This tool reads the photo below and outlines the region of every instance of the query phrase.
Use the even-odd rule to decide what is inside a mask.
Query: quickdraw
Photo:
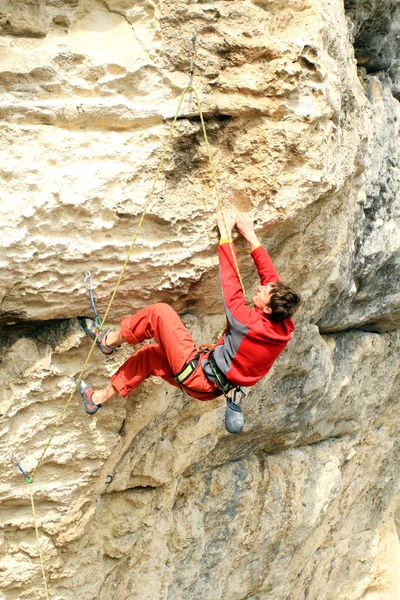
[[[197,36],[195,31],[192,36],[188,39],[189,46],[190,60],[189,75],[188,86],[192,86],[193,77],[195,65],[196,52],[197,46]]]
[[[84,279],[84,283],[88,282],[87,289],[88,289],[91,306],[94,314],[94,318],[97,327],[100,332],[103,330],[103,326],[102,321],[99,315],[98,315],[93,294],[93,285],[92,276],[90,271],[87,271]]]
[[[24,479],[26,483],[31,484],[33,483],[33,481],[31,477],[26,473],[20,464],[16,459],[14,455],[13,459],[13,463],[14,461],[16,465],[23,476]]]

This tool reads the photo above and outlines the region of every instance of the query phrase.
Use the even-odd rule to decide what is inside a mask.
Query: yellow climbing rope
[[[40,541],[39,532],[34,501],[33,494],[33,481],[32,481],[29,488],[30,492],[30,496],[32,512],[35,530],[37,544],[42,574],[45,594],[46,600],[49,599],[47,582],[44,564],[41,546]]]
[[[168,150],[177,119],[180,112],[183,100],[185,96],[188,92],[193,92],[196,98],[200,118],[210,166],[211,174],[218,203],[226,233],[229,233],[227,226],[222,203],[218,188],[218,184],[213,163],[202,110],[198,95],[192,84],[186,86],[181,95],[178,107],[171,126],[149,195],[144,207],[130,246],[124,263],[105,312],[101,324],[103,328],[109,313],[115,297],[130,259],[135,244],[145,216],[149,208],[158,179],[163,166],[166,154]],[[88,354],[83,366],[61,414],[54,427],[50,437],[29,477],[25,474],[24,478],[30,487],[30,494],[33,518],[42,573],[46,600],[49,600],[47,580],[41,547],[36,513],[33,494],[33,484],[36,473],[58,429],[64,418],[71,401],[83,376],[96,344],[100,331],[92,343]],[[244,294],[244,287],[240,274],[232,241],[230,245],[233,261]]]

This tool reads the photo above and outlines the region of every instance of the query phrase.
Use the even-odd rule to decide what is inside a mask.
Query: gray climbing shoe
[[[227,403],[225,415],[225,426],[226,430],[230,433],[238,433],[242,432],[244,426],[244,422],[243,413],[241,407],[237,404],[228,399],[227,398]]]
[[[104,341],[110,328],[105,328],[100,332],[96,325],[96,322],[92,319],[88,317],[78,317],[78,321],[80,325],[87,335],[92,339],[96,339],[97,334],[98,335],[96,343],[101,352],[105,355],[110,355],[118,350],[116,347],[109,347]]]
[[[92,401],[92,397],[94,392],[94,389],[88,385],[81,379],[78,384],[77,389],[78,393],[80,394],[83,400],[84,410],[89,414],[94,414],[101,408],[102,404],[96,404]]]

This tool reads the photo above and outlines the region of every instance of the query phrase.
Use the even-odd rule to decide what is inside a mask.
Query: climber
[[[218,216],[218,226],[221,236],[219,247],[221,289],[227,317],[227,329],[214,348],[198,352],[190,334],[173,308],[165,303],[154,304],[121,321],[121,328],[115,332],[105,328],[98,337],[97,344],[103,354],[108,355],[123,343],[135,345],[153,337],[157,343],[143,345],[124,363],[112,377],[109,385],[103,389],[95,390],[81,379],[77,388],[83,399],[85,411],[93,415],[107,401],[116,394],[126,397],[148,377],[155,375],[182,389],[193,398],[204,401],[213,399],[239,386],[253,386],[268,372],[291,338],[294,327],[292,317],[300,301],[300,296],[281,281],[267,252],[258,239],[254,230],[253,219],[250,213],[226,214],[227,237],[222,215]],[[251,246],[251,255],[255,263],[260,279],[258,290],[253,299],[254,309],[247,305],[232,255],[231,246],[231,233],[234,225]],[[94,319],[82,317],[79,322],[87,334],[94,340],[98,332]]]

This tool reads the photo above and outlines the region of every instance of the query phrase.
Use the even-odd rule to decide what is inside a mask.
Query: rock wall
[[[91,313],[83,277],[91,269],[99,311],[104,314],[149,193],[180,95],[188,80],[188,39],[195,29],[199,37],[194,84],[200,97],[224,205],[256,212],[258,233],[284,279],[300,290],[304,299],[292,342],[265,379],[247,393],[244,434],[231,437],[223,428],[224,400],[199,403],[157,379],[149,380],[126,401],[115,398],[92,418],[85,414],[76,395],[35,476],[33,490],[51,599],[63,600],[393,600],[400,597],[399,384],[400,377],[399,202],[398,6],[394,3],[299,0],[238,0],[214,2],[103,0],[0,0],[1,251],[0,308],[1,382],[0,400],[2,453],[0,598],[15,600],[44,598],[29,492],[14,462],[32,472],[63,410],[90,347],[75,321],[78,315]],[[109,318],[111,324],[153,301],[170,302],[180,313],[199,344],[214,339],[224,322],[217,277],[216,200],[194,94],[186,96],[164,167]],[[108,359],[94,353],[84,378],[100,387],[131,352],[126,348]],[[258,282],[244,242],[236,240],[240,266],[249,300]]]

